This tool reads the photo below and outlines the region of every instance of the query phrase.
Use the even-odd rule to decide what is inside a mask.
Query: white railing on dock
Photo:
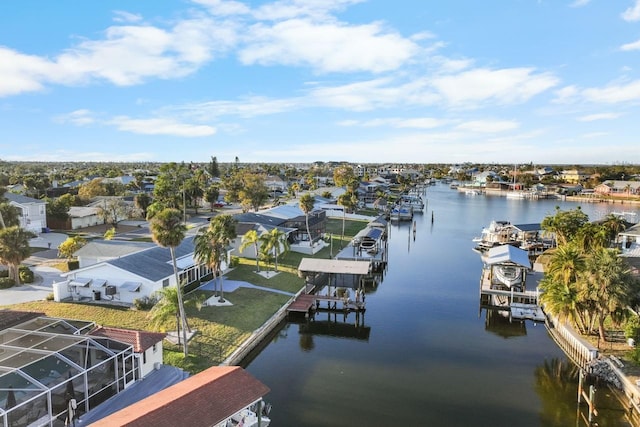
[[[557,317],[548,315],[547,327],[551,335],[560,347],[575,364],[584,369],[588,369],[590,362],[598,358],[599,353],[598,349],[583,339],[567,324],[559,321]]]

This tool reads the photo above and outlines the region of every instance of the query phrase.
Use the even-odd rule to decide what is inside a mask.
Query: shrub
[[[240,263],[239,257],[235,256],[232,256],[229,265],[230,263],[230,267],[237,267]]]
[[[19,269],[19,273],[20,281],[23,283],[33,283],[34,281],[34,274],[32,270],[29,267],[25,266],[20,266]]]
[[[133,304],[135,308],[135,309],[145,311],[149,310],[155,305],[157,301],[155,298],[146,296],[145,297],[134,299]]]
[[[636,347],[631,351],[629,355],[631,359],[636,365],[640,365],[640,348]]]
[[[50,293],[45,297],[46,301],[53,301],[54,299],[54,294],[52,293]]]
[[[640,342],[640,317],[634,316],[628,320],[625,326],[625,338],[630,339],[628,338],[633,338],[636,342]]]
[[[9,271],[7,270],[0,270],[0,278],[4,278],[8,277],[9,273]]]
[[[0,289],[7,289],[12,287],[15,285],[15,281],[14,280],[7,277],[3,277],[1,278],[0,279]]]

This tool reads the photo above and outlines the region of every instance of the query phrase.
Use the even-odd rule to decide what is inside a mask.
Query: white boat
[[[488,227],[482,229],[481,236],[473,239],[478,245],[478,249],[482,251],[498,245],[507,244],[513,242],[514,238],[513,234],[514,230],[512,224],[508,221],[497,221],[493,220]]]
[[[475,196],[480,195],[482,194],[480,190],[476,189],[468,188],[463,190],[464,194],[468,196]]]
[[[390,217],[390,221],[410,221],[413,217],[413,210],[411,206],[402,204],[396,206],[391,210]]]
[[[510,307],[511,309],[511,318],[516,319],[528,320],[532,320],[538,322],[546,322],[546,316],[544,312],[541,307],[536,304],[515,303],[511,303]]]
[[[414,195],[411,194],[407,195],[403,195],[401,198],[401,202],[403,205],[407,205],[411,207],[415,213],[415,211],[422,212],[425,205],[423,199],[418,195]]]
[[[267,427],[270,423],[270,419],[268,415],[270,411],[270,404],[266,404],[262,408],[260,415],[257,413],[257,409],[253,406],[250,408],[246,408],[235,414],[231,418],[216,426],[217,427]]]
[[[510,191],[506,193],[506,198],[509,199],[524,199],[527,197],[526,196],[525,192],[521,191]]]

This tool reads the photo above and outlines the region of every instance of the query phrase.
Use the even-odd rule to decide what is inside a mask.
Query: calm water
[[[544,325],[510,324],[502,318],[479,310],[479,283],[481,262],[471,240],[492,220],[508,220],[515,223],[539,222],[559,205],[563,209],[572,209],[576,204],[550,200],[541,201],[507,200],[503,197],[465,196],[441,183],[426,190],[428,204],[424,214],[415,216],[417,228],[414,241],[409,222],[391,225],[389,264],[381,284],[367,293],[367,309],[362,326],[356,327],[356,314],[347,316],[318,313],[313,332],[303,325],[287,324],[246,368],[272,389],[265,399],[273,405],[272,426],[564,426],[577,425],[576,386],[571,379],[573,368],[547,334]],[[609,402],[603,402],[599,425],[624,426],[622,413]],[[584,204],[583,209],[593,221],[612,210],[622,210],[620,205]]]

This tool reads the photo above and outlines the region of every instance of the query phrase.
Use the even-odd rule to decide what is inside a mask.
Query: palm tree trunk
[[[259,257],[259,248],[257,242],[255,245],[256,258],[257,272],[260,272]]]
[[[177,291],[177,296],[179,308],[179,312],[182,323],[183,344],[183,348],[185,357],[188,356],[187,328],[186,314],[185,311],[182,296],[182,290],[179,281],[174,249],[171,245],[169,248],[170,250],[176,283]]]

